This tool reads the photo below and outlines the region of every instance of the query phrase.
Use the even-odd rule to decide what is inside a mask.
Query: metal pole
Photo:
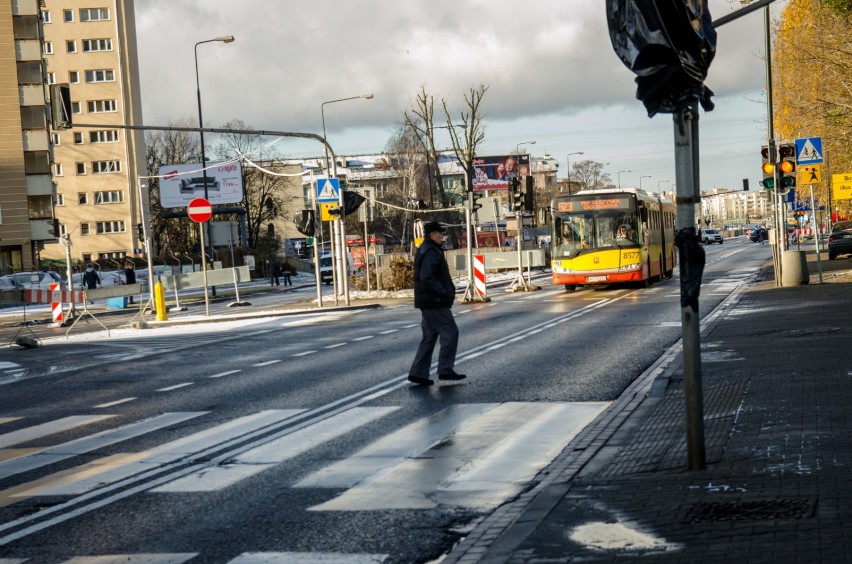
[[[769,152],[769,158],[774,167],[774,189],[773,189],[775,208],[773,215],[775,238],[773,249],[773,256],[775,283],[778,288],[782,285],[782,272],[781,255],[783,251],[786,234],[782,232],[782,205],[780,178],[777,162],[774,134],[772,79],[771,52],[770,12],[768,5],[764,8],[764,27],[765,69],[766,82],[765,87],[767,94],[767,144]]]
[[[204,134],[203,129],[199,129],[200,137],[201,162],[204,187],[204,197],[209,203],[208,179],[206,169],[207,165],[206,160]],[[199,44],[217,41],[219,39],[214,39],[196,43],[194,48],[195,58],[195,64],[197,87],[197,100],[199,119],[199,128],[203,128],[203,123],[200,84],[198,67],[197,48]],[[209,250],[212,263],[211,268],[215,268],[215,262],[212,233],[211,229],[210,222],[205,222],[206,225],[200,227],[202,231],[206,228],[210,246]],[[214,297],[216,296],[216,289],[214,286],[212,290]],[[206,273],[205,275],[205,299],[206,297]],[[206,247],[202,244],[202,253]]]
[[[815,205],[815,200],[813,190],[813,184],[809,185],[810,191],[811,207],[811,211],[813,218],[812,223],[814,234],[814,241],[817,261],[819,278],[820,285],[823,283],[819,238],[819,233],[820,227],[817,218],[817,211]]]
[[[364,247],[365,251],[364,255],[365,265],[365,269],[367,284],[366,288],[369,293],[371,289],[369,271],[368,232],[367,219],[368,210],[365,207],[364,220]],[[369,206],[369,200],[363,204]]]
[[[140,217],[143,227],[143,241],[148,269],[149,300],[152,310],[154,309],[154,293],[153,291],[154,277],[150,246],[149,241],[149,229],[148,222],[145,215],[142,194],[142,182],[141,177],[138,180],[138,186]],[[203,244],[202,246],[202,255],[203,253]]]
[[[206,256],[204,252],[202,252],[202,267],[204,286],[205,312],[206,316],[210,316],[209,307],[208,286],[207,269]],[[201,246],[202,250],[204,247],[204,225],[199,223],[199,230]],[[149,263],[149,269],[150,267],[150,261]]]
[[[317,192],[313,176],[311,173],[311,203],[314,210],[314,240],[313,255],[315,271],[317,299],[318,307],[323,307],[322,291],[321,286],[320,261],[321,254],[318,250],[323,246],[323,225],[317,207]]]
[[[706,466],[704,438],[702,376],[701,368],[698,300],[704,263],[704,252],[698,240],[695,224],[695,205],[700,203],[698,176],[698,115],[697,104],[693,102],[690,106],[682,108],[674,114],[674,130],[677,197],[677,215],[679,226],[677,240],[680,255],[681,309],[684,374],[684,387],[686,410],[688,460],[690,469],[701,469]]]

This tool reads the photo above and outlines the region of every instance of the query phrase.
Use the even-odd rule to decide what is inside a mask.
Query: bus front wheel
[[[574,292],[576,289],[576,285],[570,284],[565,284],[565,291],[568,292]]]

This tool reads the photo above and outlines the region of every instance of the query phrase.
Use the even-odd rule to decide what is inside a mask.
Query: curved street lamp
[[[357,99],[365,99],[369,100],[374,98],[373,93],[369,93],[356,96],[322,102],[321,107],[321,112],[323,131],[323,138],[326,139],[326,129],[324,117],[324,106],[328,104]],[[329,173],[329,158],[328,147],[325,148],[326,166],[326,172]]]
[[[520,154],[519,147],[522,145],[527,144],[531,145],[536,144],[536,140],[531,140],[523,142],[517,144],[515,154],[518,155]]]
[[[670,180],[666,179],[658,181],[658,191],[662,196],[662,193],[661,184],[665,182],[666,183],[670,182]]]
[[[621,174],[623,173],[627,173],[632,172],[629,168],[628,170],[624,170],[618,171],[617,175],[618,181],[618,188],[620,191],[621,187]]]
[[[640,176],[639,183],[639,188],[641,191],[642,187],[642,179],[646,178],[650,178],[653,176],[649,175],[642,175],[644,176]]]
[[[225,36],[221,36],[211,39],[197,42],[194,47],[194,53],[197,89],[197,100],[199,120],[199,128],[201,149],[202,171],[202,175],[204,186],[204,198],[209,201],[208,185],[208,181],[206,169],[206,160],[204,136],[201,98],[197,50],[198,46],[206,43],[217,42],[230,43],[236,40],[232,34]],[[214,249],[212,237],[212,221],[206,222],[207,236],[211,261],[211,269],[213,269],[215,264]],[[216,297],[216,289],[213,285],[213,296]]]

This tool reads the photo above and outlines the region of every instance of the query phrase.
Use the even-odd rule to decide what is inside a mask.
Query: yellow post
[[[164,287],[162,283],[158,281],[155,285],[154,290],[154,296],[156,315],[156,321],[164,321],[168,320],[165,301],[164,291]]]

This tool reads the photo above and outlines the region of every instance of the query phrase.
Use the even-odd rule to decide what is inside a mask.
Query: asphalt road
[[[494,293],[492,302],[453,307],[462,334],[456,371],[469,374],[468,380],[427,387],[410,386],[404,379],[420,336],[419,315],[408,303],[368,310],[303,314],[238,324],[207,325],[182,331],[141,330],[132,337],[56,343],[29,351],[0,351],[0,361],[20,365],[25,374],[0,388],[0,558],[26,558],[33,562],[61,562],[76,556],[155,554],[154,562],[295,562],[324,557],[336,562],[426,562],[438,558],[494,508],[527,488],[576,434],[681,336],[678,278],[643,288],[595,288],[569,293],[546,284],[538,293]],[[700,312],[706,315],[769,259],[770,248],[737,241],[708,248]]]

